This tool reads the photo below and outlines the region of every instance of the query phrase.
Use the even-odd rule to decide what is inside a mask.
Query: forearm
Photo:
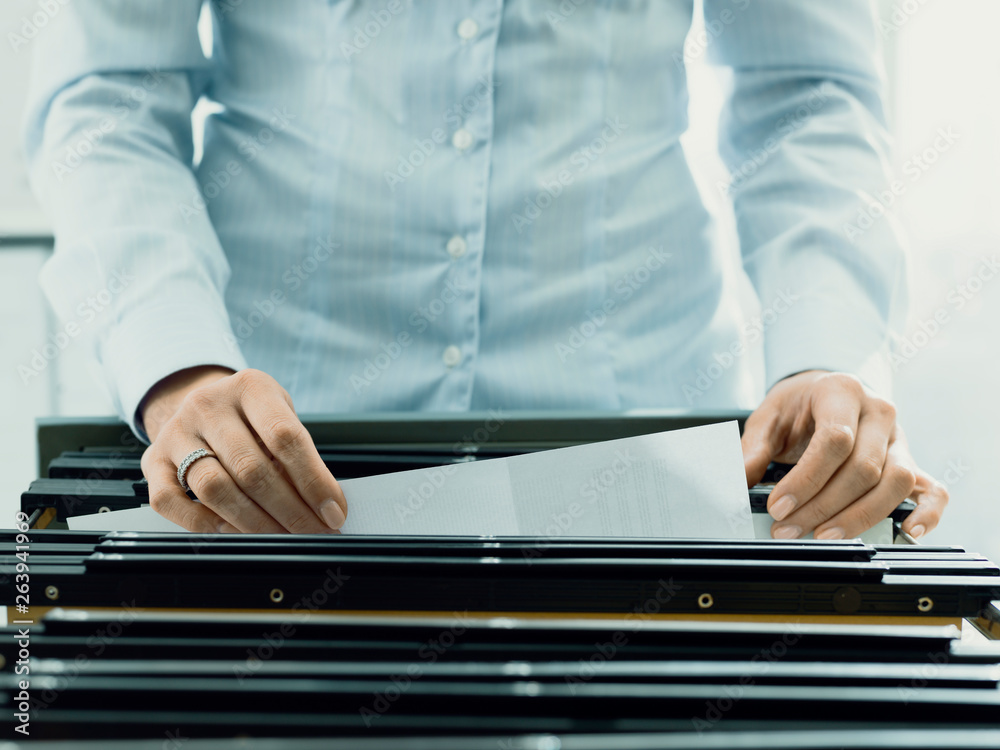
[[[888,354],[893,333],[902,329],[906,310],[905,257],[894,220],[886,215],[856,233],[849,226],[891,184],[889,142],[883,109],[877,33],[868,0],[856,0],[836,6],[779,1],[748,6],[712,52],[714,61],[732,67],[732,88],[720,126],[720,150],[732,178],[727,193],[733,202],[745,268],[761,299],[768,386],[797,371],[819,369],[852,372],[884,394],[889,390]]]
[[[154,384],[173,373],[195,366],[216,365],[236,370],[246,367],[231,331],[223,297],[229,274],[229,265],[205,210],[184,217],[178,208],[200,192],[192,170],[191,114],[207,64],[198,45],[196,25],[200,2],[151,0],[125,15],[112,3],[96,0],[80,6],[68,6],[35,43],[36,73],[30,96],[25,145],[33,186],[52,220],[57,248],[41,273],[41,285],[60,318],[78,329],[77,344],[87,346],[103,367],[117,411],[143,436],[134,421],[138,404]]]

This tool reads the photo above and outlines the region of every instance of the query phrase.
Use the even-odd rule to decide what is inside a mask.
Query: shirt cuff
[[[889,363],[891,348],[884,318],[870,302],[858,300],[848,305],[843,297],[824,299],[822,295],[804,294],[783,314],[777,314],[772,324],[765,329],[764,340],[767,391],[780,380],[802,371],[821,370],[853,374],[878,395],[888,399],[892,396],[892,371]],[[766,308],[761,323],[767,324]]]
[[[138,418],[138,407],[149,390],[162,379],[178,371],[192,367],[217,365],[238,371],[248,367],[226,315],[208,305],[191,305],[187,301],[183,304],[152,304],[133,311],[112,327],[99,352],[102,366],[109,380],[109,388],[119,415],[129,426],[137,437],[146,444],[151,443]],[[196,295],[171,291],[174,298],[187,300],[197,299]]]

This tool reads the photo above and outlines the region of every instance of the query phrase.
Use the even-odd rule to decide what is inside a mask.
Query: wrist
[[[158,381],[147,393],[140,404],[138,420],[141,427],[149,437],[150,441],[154,441],[165,423],[173,416],[188,393],[234,374],[232,369],[214,365],[209,365],[184,369],[174,373]]]

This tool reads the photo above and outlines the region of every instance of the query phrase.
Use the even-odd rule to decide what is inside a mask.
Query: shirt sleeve
[[[147,391],[164,376],[188,367],[213,364],[238,370],[247,366],[233,335],[223,297],[230,271],[192,170],[193,151],[191,113],[210,70],[196,31],[202,0],[89,0],[65,5],[33,42],[34,64],[23,138],[32,184],[54,227],[55,252],[43,268],[39,282],[74,346],[87,346],[100,365],[117,411],[143,441],[149,441],[137,420],[136,409]]]
[[[796,0],[704,0],[707,60],[730,69],[732,82],[720,123],[720,151],[732,181],[723,188],[733,201],[744,266],[761,300],[767,387],[798,371],[820,369],[854,373],[879,393],[889,396],[891,385],[889,355],[906,316],[906,270],[902,236],[894,219],[884,209],[896,202],[889,158],[889,143],[883,99],[884,76],[876,15],[870,0],[842,0],[833,4]]]

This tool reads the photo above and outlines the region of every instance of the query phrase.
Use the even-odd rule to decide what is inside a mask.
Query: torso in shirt
[[[300,411],[523,408],[624,409],[642,407],[706,408],[749,405],[753,386],[739,359],[724,368],[718,356],[739,342],[738,309],[710,218],[699,196],[678,139],[687,127],[687,86],[680,53],[691,22],[692,0],[553,2],[353,2],[305,0],[272,5],[248,0],[229,13],[225,0],[216,4],[215,70],[207,94],[224,108],[208,119],[198,181],[233,270],[226,298],[239,343],[250,364],[273,373],[291,393]]]

